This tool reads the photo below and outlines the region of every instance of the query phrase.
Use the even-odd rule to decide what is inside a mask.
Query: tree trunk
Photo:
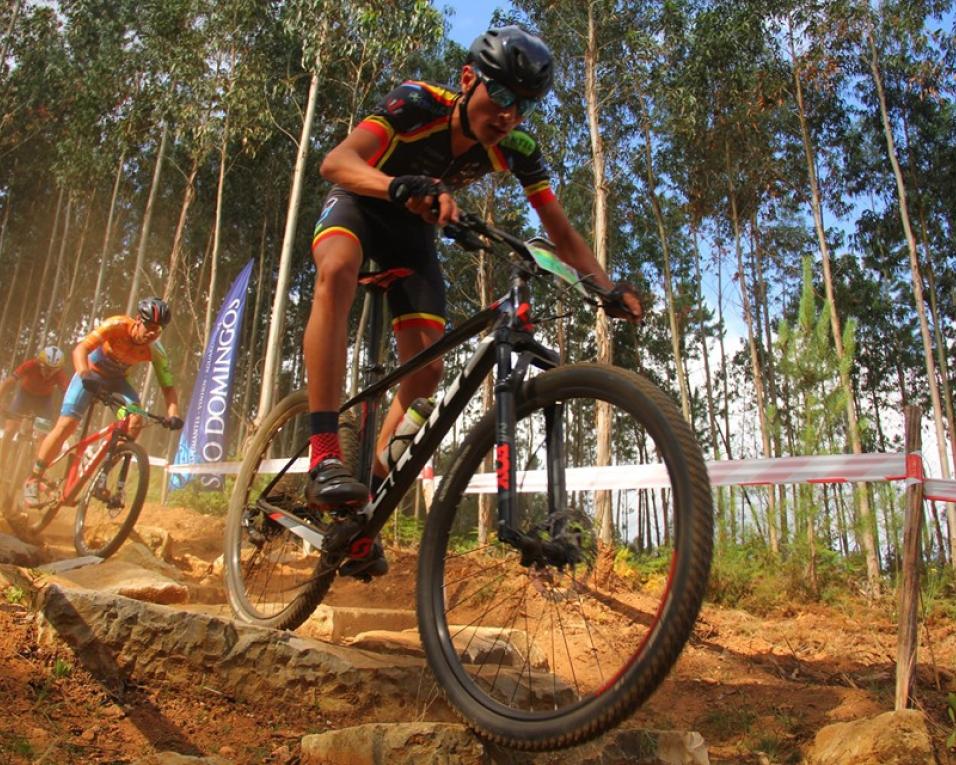
[[[224,121],[222,141],[220,148],[220,162],[217,189],[214,235],[209,292],[209,299],[207,303],[203,336],[204,340],[203,347],[208,343],[213,319],[213,307],[215,303],[221,234],[222,207],[229,129],[229,118],[228,113]]]
[[[24,290],[15,291],[17,286],[17,280],[24,257],[21,253],[16,259],[12,276],[9,282],[5,301],[4,299],[2,311],[0,314],[0,342],[2,342],[6,328],[6,324],[10,306],[12,304],[14,295],[17,294],[24,295]],[[4,209],[3,223],[0,226],[0,259],[3,254],[9,220],[10,210],[12,206],[9,196]]]
[[[635,78],[636,99],[640,109],[642,126],[645,140],[644,147],[645,171],[648,187],[648,192],[662,249],[664,287],[671,338],[671,342],[680,396],[682,412],[686,421],[693,425],[688,381],[681,346],[681,330],[678,324],[670,262],[669,242],[659,198],[656,190],[657,180],[653,165],[652,137],[650,129],[650,120],[643,95]]]
[[[68,195],[67,207],[64,218],[64,228],[60,240],[60,247],[47,310],[44,316],[42,341],[40,345],[45,345],[51,334],[52,322],[54,315],[54,308],[59,291],[60,283],[64,267],[66,250],[69,239],[70,229],[73,210],[73,195],[71,191]]]
[[[598,44],[595,17],[595,1],[591,0],[588,5],[588,39],[584,57],[585,69],[585,93],[592,157],[594,188],[593,226],[594,254],[602,268],[607,270],[607,191],[605,183],[605,154],[599,119],[599,96],[597,88]],[[596,425],[597,443],[596,466],[610,465],[611,458],[610,407],[606,402],[598,402],[596,409]],[[609,491],[595,492],[596,512],[595,522],[602,543],[609,546],[613,540],[613,527]],[[598,311],[596,317],[597,362],[612,364],[612,348],[609,321],[604,312]]]
[[[62,345],[67,317],[71,314],[72,304],[76,294],[76,284],[81,266],[84,262],[83,254],[95,203],[96,194],[94,190],[90,195],[87,211],[79,242],[76,248],[73,269],[66,299],[61,307],[57,333],[57,345]]]
[[[816,172],[815,155],[806,118],[799,59],[796,54],[792,26],[788,18],[788,29],[797,107],[811,196],[812,213],[823,269],[825,292],[829,307],[829,315],[834,344],[838,359],[841,384],[846,398],[846,409],[849,439],[852,453],[858,455],[863,453],[857,414],[856,399],[850,376],[850,361],[846,357],[841,325],[834,293],[829,250],[823,219],[823,206]],[[854,489],[859,517],[862,525],[860,536],[867,564],[868,584],[872,595],[878,595],[880,588],[880,572],[875,518],[864,486],[856,485]]]
[[[738,280],[744,317],[747,329],[752,371],[754,376],[755,391],[764,457],[770,459],[772,455],[766,409],[766,400],[763,377],[753,325],[754,321],[748,291],[746,274],[744,265],[739,216],[737,211],[736,194],[730,159],[729,146],[725,145],[725,156],[731,217],[734,234],[738,273]],[[780,553],[776,519],[776,499],[774,489],[771,485],[768,492],[768,540],[772,554],[776,555]]]
[[[111,238],[119,186],[122,178],[122,171],[125,158],[125,149],[120,155],[113,186],[110,205],[105,228],[99,268],[90,315],[91,325],[96,319],[99,309],[102,293],[102,289],[109,252],[109,243]]]
[[[53,254],[59,226],[64,189],[60,187],[49,244],[41,278],[37,284],[39,288],[34,291],[33,299],[35,308],[26,348],[28,353],[32,353],[35,344],[36,332],[39,321],[42,301],[39,294],[42,290],[43,285],[47,283],[50,267],[53,261]],[[29,300],[24,302],[29,305]]]
[[[141,229],[139,244],[130,286],[125,313],[132,314],[133,308],[137,302],[143,268],[145,263],[146,253],[151,226],[151,221],[160,183],[162,167],[164,160],[167,143],[168,127],[164,121],[161,133],[161,138],[156,157],[155,165]]]
[[[887,150],[896,181],[901,221],[908,247],[915,304],[920,324],[927,381],[932,402],[942,477],[948,480],[951,474],[946,446],[946,440],[931,340],[926,314],[921,275],[915,239],[910,222],[905,185],[896,150],[879,66],[877,49],[871,28],[866,33],[870,56],[870,67],[876,89]],[[949,533],[949,557],[951,565],[956,569],[956,504],[947,503],[946,510]]]
[[[305,116],[302,127],[289,202],[275,294],[271,316],[256,424],[260,423],[272,406],[278,370],[278,356],[282,337],[290,277],[292,254],[306,162],[320,80],[318,72],[312,75]]]
[[[241,449],[245,440],[247,427],[252,420],[249,416],[249,409],[252,379],[256,364],[258,331],[263,294],[265,292],[264,279],[267,246],[266,248],[268,224],[266,214],[263,218],[259,252],[259,261],[256,282],[254,308],[251,324],[247,353],[247,363],[240,410],[241,416],[238,443]]]

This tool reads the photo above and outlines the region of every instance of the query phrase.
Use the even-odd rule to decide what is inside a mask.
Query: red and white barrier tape
[[[711,461],[706,464],[712,486],[757,486],[799,483],[835,483],[892,481],[921,482],[924,486],[924,498],[937,501],[956,502],[956,481],[925,478],[921,454],[890,454],[846,454],[768,459]],[[662,488],[671,485],[663,463],[647,465],[622,465],[568,469],[565,476],[567,489],[573,491]],[[150,465],[165,467],[166,473],[233,475],[238,473],[241,463],[233,462],[169,465],[160,458],[150,457]],[[546,470],[518,472],[517,482],[518,492],[544,492],[546,487]],[[474,476],[466,489],[466,493],[497,493],[497,478],[495,473],[481,473]],[[278,472],[288,461],[280,458],[262,461],[259,469],[265,472]],[[304,474],[308,469],[308,459],[303,457],[296,460],[287,472]],[[440,481],[441,477],[426,469],[422,475],[423,479]]]

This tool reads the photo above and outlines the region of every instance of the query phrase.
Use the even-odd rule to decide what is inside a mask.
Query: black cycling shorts
[[[373,260],[381,270],[402,267],[412,269],[414,274],[393,283],[385,293],[392,318],[393,330],[426,326],[443,329],[446,321],[446,303],[444,282],[438,260],[435,239],[435,227],[391,202],[356,195],[336,187],[329,193],[313,234],[312,251],[329,236],[349,236],[360,245],[364,260]]]

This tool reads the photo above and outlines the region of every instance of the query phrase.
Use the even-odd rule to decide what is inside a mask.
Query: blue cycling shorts
[[[59,415],[77,419],[81,419],[94,399],[92,394],[83,387],[82,380],[79,374],[74,374],[66,391]],[[103,390],[120,395],[130,403],[139,404],[140,399],[138,394],[124,377],[105,377],[93,372],[89,376],[101,382]]]

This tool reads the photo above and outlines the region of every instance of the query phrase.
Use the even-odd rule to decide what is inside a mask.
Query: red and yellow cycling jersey
[[[369,164],[389,175],[420,174],[438,178],[452,190],[468,185],[488,173],[510,171],[520,182],[531,205],[537,209],[555,198],[550,183],[548,170],[537,142],[527,130],[514,129],[498,145],[486,147],[477,143],[461,156],[453,157],[451,142],[451,116],[460,96],[442,87],[425,82],[407,81],[390,92],[373,113],[360,122],[356,127],[373,134],[378,140],[378,149],[370,159]]]
[[[81,340],[80,344],[90,352],[89,359],[92,370],[104,377],[125,377],[131,365],[142,362],[152,362],[160,387],[172,387],[173,380],[166,351],[158,340],[148,344],[134,343],[130,330],[137,320],[123,314],[109,318]]]
[[[44,368],[37,359],[33,358],[23,363],[14,370],[13,375],[18,381],[19,387],[25,392],[33,396],[50,396],[57,387],[65,391],[69,380],[62,369],[57,369],[53,374],[48,376],[43,373]]]

